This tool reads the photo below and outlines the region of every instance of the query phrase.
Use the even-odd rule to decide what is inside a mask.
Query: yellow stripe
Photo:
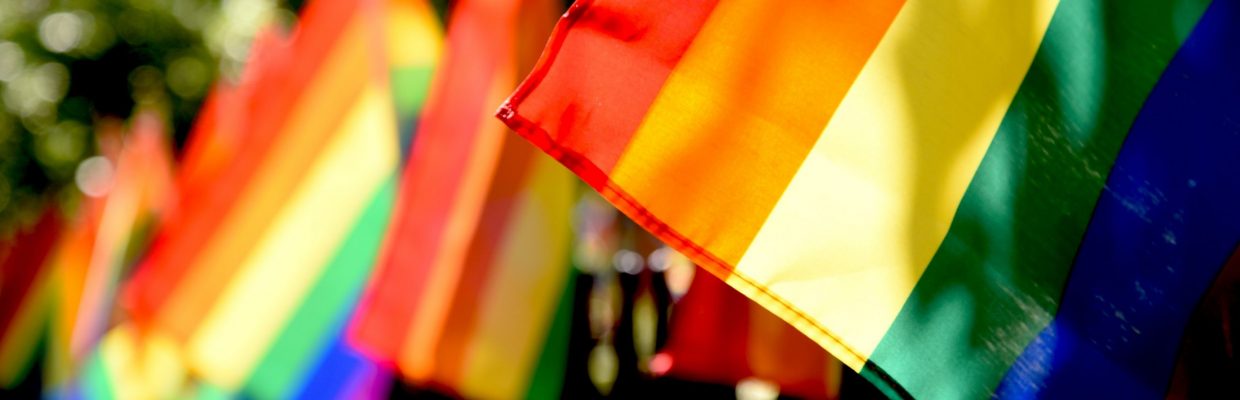
[[[461,381],[457,388],[465,398],[519,398],[524,395],[542,347],[570,266],[567,259],[573,184],[572,175],[552,158],[538,153],[532,164],[533,169],[512,211],[509,227],[506,231],[480,305],[474,340],[469,347]]]
[[[395,119],[386,86],[371,86],[352,109],[330,145],[310,172],[305,184],[296,192],[238,271],[237,275],[191,340],[189,350],[193,367],[210,381],[228,389],[236,389],[241,385],[307,292],[366,205],[370,195],[395,169],[397,164]]]
[[[386,27],[387,31],[387,53],[390,65],[399,66],[432,66],[438,60],[442,45],[442,35],[429,4],[424,1],[392,1],[387,11]]]
[[[782,317],[789,320],[855,370],[860,370],[891,324],[947,232],[957,206],[1021,82],[1057,5],[1056,0],[1027,0],[1003,2],[959,0],[906,4],[787,188],[728,281],[746,291]],[[750,284],[765,288],[769,294],[757,293]],[[795,313],[771,295],[800,310]]]
[[[132,330],[129,326],[122,325],[111,331],[103,337],[99,346],[99,355],[110,382],[110,386],[114,391],[111,395],[119,399],[145,399],[150,398],[132,365],[137,352]]]
[[[123,399],[162,399],[175,397],[179,394],[186,379],[184,368],[179,356],[178,348],[171,338],[137,330],[129,324],[121,324],[109,331],[100,342],[99,353],[113,390],[110,398]]]

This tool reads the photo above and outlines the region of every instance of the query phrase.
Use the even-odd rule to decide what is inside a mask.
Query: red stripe
[[[501,108],[498,116],[512,127],[517,112],[529,123],[543,127],[550,139],[565,147],[576,149],[605,173],[611,170],[671,72],[690,45],[716,5],[716,0],[672,1],[635,1],[597,0],[576,2],[557,26],[541,59],[527,79]],[[624,62],[598,63],[598,59],[620,60]],[[590,184],[598,188],[598,180]]]
[[[49,210],[30,231],[20,233],[10,241],[0,246],[0,308],[0,338],[7,336],[8,330],[19,310],[26,302],[27,294],[31,291],[40,273],[46,269],[47,260],[56,242],[62,221],[55,216],[56,212]]]

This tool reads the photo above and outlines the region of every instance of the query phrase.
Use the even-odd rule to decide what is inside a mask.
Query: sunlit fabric
[[[1236,197],[1238,87],[1232,78],[1236,1],[1161,1],[1139,7],[1103,0],[1026,0],[1010,2],[637,1],[577,1],[557,27],[538,66],[497,113],[501,120],[572,170],[635,221],[792,325],[893,397],[946,398],[1065,394],[1086,384],[1098,390],[1122,385],[1126,397],[1159,397],[1165,393],[1182,330],[1196,302],[1240,239],[1240,217],[1226,201]]]
[[[538,47],[522,41],[527,37],[542,42],[558,14],[558,2],[540,0],[517,2],[465,1],[455,5],[448,22],[443,62],[438,68],[414,135],[393,219],[381,260],[351,328],[351,342],[365,354],[394,364],[405,381],[470,398],[519,398],[531,393],[557,396],[563,374],[567,307],[571,298],[569,248],[573,186],[572,176],[490,117],[494,106],[516,82],[519,69],[532,63]]]

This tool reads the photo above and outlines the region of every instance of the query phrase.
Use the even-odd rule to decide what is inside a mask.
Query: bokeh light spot
[[[45,141],[45,146],[52,162],[64,164],[76,161],[82,153],[85,147],[85,138],[87,128],[79,123],[72,121],[63,121],[58,124],[46,135]]]
[[[9,82],[18,77],[21,73],[25,65],[25,54],[19,45],[12,42],[5,41],[0,43],[0,81]]]
[[[39,99],[48,102],[58,102],[65,94],[68,88],[68,83],[69,73],[66,67],[60,63],[50,62],[42,65],[37,68],[31,78],[33,82],[32,89],[34,95],[39,97]]]
[[[622,273],[633,275],[638,274],[642,269],[643,259],[640,254],[630,250],[622,249],[617,251],[613,257],[613,264],[616,270]]]
[[[81,42],[83,37],[83,22],[80,16],[71,12],[57,12],[44,17],[39,26],[39,38],[44,47],[53,52],[62,53],[75,49]]]
[[[671,369],[674,363],[673,356],[667,353],[658,353],[650,360],[649,367],[651,373],[656,376],[662,376],[668,373]]]
[[[736,385],[736,396],[738,400],[773,400],[779,397],[779,387],[775,383],[754,377],[750,377],[742,380]]]
[[[91,197],[101,197],[107,194],[111,189],[113,182],[113,168],[111,163],[107,158],[100,156],[95,156],[83,160],[79,165],[75,174],[75,182],[80,191],[84,194]]]
[[[168,68],[167,84],[174,94],[183,98],[198,98],[202,96],[211,78],[209,69],[203,62],[194,57],[187,56],[178,58],[171,63]]]

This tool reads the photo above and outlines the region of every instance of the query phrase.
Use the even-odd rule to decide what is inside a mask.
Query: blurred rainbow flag
[[[1240,51],[1240,0],[1165,0],[1140,3],[1095,0],[945,1],[652,1],[584,0],[576,2],[559,24],[539,65],[497,113],[509,126],[556,158],[643,227],[794,326],[893,397],[944,398],[1024,397],[1155,398],[1165,395],[1188,316],[1240,241],[1240,157]]]
[[[489,117],[492,108],[516,82],[516,75],[533,63],[540,39],[548,33],[560,8],[557,1],[464,1],[455,3],[448,25],[444,61],[436,75],[414,137],[393,220],[379,265],[353,323],[351,342],[367,354],[395,365],[408,382],[471,398],[545,397],[558,395],[567,339],[554,335],[566,333],[571,299],[569,247],[574,182],[572,176]]]
[[[256,41],[239,86],[218,86],[200,115],[177,178],[179,201],[126,290],[125,305],[135,324],[117,327],[116,338],[103,344],[85,382],[124,382],[130,368],[109,356],[135,358],[116,348],[141,352],[166,340],[175,349],[188,374],[216,392],[267,398],[376,392],[369,388],[382,381],[383,369],[341,343],[344,323],[349,319],[381,245],[396,198],[396,175],[400,162],[398,124],[415,119],[421,107],[421,97],[439,54],[439,29],[431,9],[424,2],[319,0],[307,4],[293,33],[267,32]]]
[[[36,360],[42,360],[44,384],[49,388],[68,383],[81,358],[72,348],[73,337],[86,335],[111,316],[114,293],[121,277],[146,244],[148,227],[156,222],[170,205],[172,165],[171,150],[161,116],[152,110],[140,110],[127,129],[114,121],[103,121],[98,129],[98,145],[102,154],[84,161],[78,172],[78,183],[87,194],[80,201],[72,217],[61,217],[58,210],[49,210],[33,229],[0,246],[0,268],[4,269],[0,297],[0,387],[12,387],[24,378]]]

